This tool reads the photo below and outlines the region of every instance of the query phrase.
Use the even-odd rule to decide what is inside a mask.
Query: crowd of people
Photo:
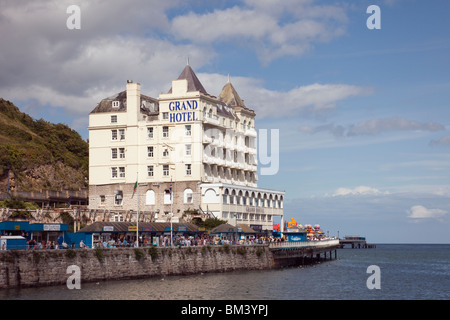
[[[142,247],[154,246],[161,247],[169,247],[172,245],[176,247],[182,247],[214,245],[223,245],[227,244],[232,245],[243,245],[266,244],[273,241],[277,241],[272,237],[247,237],[246,239],[222,238],[217,236],[207,235],[185,236],[175,236],[173,239],[173,243],[171,245],[170,236],[165,235],[162,235],[149,238],[145,236],[139,239],[139,246]],[[136,247],[137,245],[134,237],[133,239],[128,238],[128,240],[125,238],[111,238],[96,242],[93,246],[95,248],[115,248]]]
[[[261,237],[251,236],[242,237],[236,239],[234,235],[227,237],[220,237],[216,235],[199,234],[201,235],[188,236],[178,235],[173,237],[173,243],[171,244],[170,235],[149,236],[145,235],[139,238],[139,247],[148,247],[152,246],[161,247],[168,247],[172,246],[179,247],[225,245],[255,245],[257,244],[264,245],[276,242],[282,242],[286,241],[283,237],[269,236],[259,236]],[[62,236],[55,241],[37,241],[33,239],[27,241],[27,250],[41,250],[87,248],[128,248],[137,247],[136,238],[132,236],[123,234],[119,234],[112,237],[106,237],[96,242],[91,246],[87,245],[82,239],[78,244],[74,243],[67,244]],[[309,241],[314,241],[331,240],[337,237],[328,237],[321,235],[306,238]]]

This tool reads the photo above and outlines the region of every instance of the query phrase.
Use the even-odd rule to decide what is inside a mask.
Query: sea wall
[[[238,246],[224,245],[226,246],[213,246],[170,248],[139,248],[109,249],[71,249],[58,250],[0,251],[0,288],[34,287],[56,285],[65,285],[72,274],[72,270],[67,268],[74,265],[79,267],[81,283],[105,280],[133,279],[151,277],[160,277],[172,275],[184,275],[201,273],[224,272],[239,270],[256,270],[271,269],[277,267],[272,253],[266,245]]]

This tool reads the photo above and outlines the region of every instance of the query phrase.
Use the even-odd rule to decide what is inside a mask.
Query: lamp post
[[[174,203],[173,191],[174,187],[173,189],[172,175],[171,174],[170,186],[171,208],[170,212],[171,211],[169,215],[170,215],[170,233],[171,247],[173,247],[173,221],[172,223],[173,217],[173,201]],[[175,168],[170,167],[169,166],[170,170],[175,170]]]

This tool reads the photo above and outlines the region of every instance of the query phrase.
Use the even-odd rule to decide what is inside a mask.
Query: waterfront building
[[[111,221],[135,221],[139,209],[139,221],[149,222],[158,221],[188,221],[192,218],[210,216],[225,220],[233,225],[246,224],[257,231],[272,232],[274,219],[277,215],[283,221],[284,191],[257,188],[257,132],[255,128],[255,112],[246,106],[229,80],[217,97],[207,92],[188,63],[177,79],[173,81],[169,91],[154,98],[142,94],[140,84],[132,81],[127,81],[125,90],[101,101],[89,115],[89,209],[100,213],[93,216],[107,217]]]
[[[63,236],[68,230],[68,224],[52,223],[31,223],[28,221],[2,221],[0,224],[0,235],[19,236],[24,236],[28,240],[33,240],[37,242],[57,242],[59,237]]]

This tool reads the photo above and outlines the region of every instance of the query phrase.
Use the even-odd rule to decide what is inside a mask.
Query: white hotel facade
[[[157,99],[141,94],[140,84],[127,81],[126,90],[101,101],[89,115],[89,209],[95,211],[96,215],[112,221],[135,221],[139,208],[139,221],[169,221],[173,211],[173,221],[177,222],[208,214],[227,221],[231,224],[245,224],[258,231],[272,231],[275,216],[280,217],[283,226],[283,212],[284,192],[257,188],[257,133],[255,129],[255,112],[247,108],[230,82],[226,83],[218,97],[208,94],[188,63],[167,94],[160,94]],[[136,180],[139,186],[133,195]]]

